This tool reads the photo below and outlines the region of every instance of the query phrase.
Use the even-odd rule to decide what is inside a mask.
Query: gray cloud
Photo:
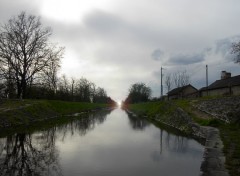
[[[62,71],[70,76],[85,76],[100,86],[106,88],[110,96],[116,99],[124,99],[129,86],[135,82],[141,81],[147,83],[153,87],[153,95],[159,96],[160,79],[159,74],[159,70],[162,65],[165,69],[164,74],[186,69],[191,75],[191,79],[196,87],[202,87],[204,83],[205,65],[209,64],[209,72],[211,80],[216,80],[219,76],[220,70],[225,69],[238,75],[239,65],[232,63],[233,56],[229,51],[230,47],[233,41],[240,40],[239,34],[240,23],[236,23],[240,14],[240,1],[230,0],[226,2],[217,0],[210,1],[206,0],[197,1],[187,0],[183,3],[179,1],[151,0],[142,0],[140,4],[137,0],[128,1],[126,0],[116,0],[110,8],[93,8],[79,18],[79,22],[73,23],[68,23],[68,21],[55,21],[47,16],[40,13],[41,7],[43,1],[31,0],[0,0],[0,23],[4,22],[14,15],[18,15],[22,10],[35,15],[43,15],[42,19],[43,25],[52,27],[53,31],[52,39],[60,45],[66,47],[66,56],[63,63],[71,63],[80,66],[74,71],[70,67]],[[79,0],[79,5],[83,5]]]
[[[217,54],[221,54],[223,58],[229,60],[229,61],[233,61],[236,56],[236,54],[233,54],[232,51],[232,47],[233,43],[240,40],[240,36],[238,34],[237,36],[233,36],[233,37],[226,38],[219,40],[216,41],[215,46],[215,53]]]
[[[200,53],[198,54],[183,54],[175,55],[171,57],[170,58],[168,61],[169,63],[177,65],[188,65],[198,63],[204,61],[205,55],[204,53]]]
[[[93,30],[98,33],[102,33],[107,34],[118,31],[119,30],[125,26],[121,19],[113,14],[107,13],[103,11],[96,11],[92,13],[85,17],[84,22],[87,27]]]
[[[19,14],[20,12],[25,11],[32,14],[37,15],[39,14],[39,5],[40,3],[36,1],[29,1],[23,0],[25,1],[7,0],[0,0],[0,23],[5,22],[11,18],[13,16],[15,16]]]
[[[156,51],[155,49],[151,55],[152,59],[157,61],[161,60],[164,55],[164,52],[160,49],[156,49]]]

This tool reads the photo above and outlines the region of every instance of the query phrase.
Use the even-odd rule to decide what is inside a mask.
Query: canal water
[[[91,114],[86,117],[76,119],[64,124],[54,126],[48,129],[37,130],[31,134],[27,133],[17,133],[0,139],[0,175],[30,175],[57,176],[61,175],[68,176],[170,176],[198,176],[200,172],[200,167],[203,155],[203,146],[196,141],[183,136],[171,130],[162,129],[145,120],[130,116],[124,111],[120,109],[106,110]]]

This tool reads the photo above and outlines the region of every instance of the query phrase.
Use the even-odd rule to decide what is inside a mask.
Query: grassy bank
[[[226,159],[226,167],[229,171],[230,175],[233,176],[240,175],[240,137],[239,139],[240,133],[240,124],[236,123],[232,123],[228,124],[216,119],[209,115],[200,112],[194,108],[191,104],[195,103],[193,102],[195,101],[183,100],[176,100],[175,103],[180,107],[186,111],[191,116],[193,120],[203,126],[212,126],[218,128],[220,131],[221,137],[224,144],[224,152]],[[201,99],[199,100],[194,100],[197,101],[201,101]]]
[[[157,114],[161,114],[162,116],[166,116],[171,115],[174,110],[176,107],[171,106],[168,104],[164,102],[150,102],[146,103],[142,103],[134,104],[130,104],[127,108],[132,111],[138,115],[143,116],[153,117],[157,115]]]
[[[0,103],[0,128],[15,126],[23,124],[27,125],[33,123],[37,121],[41,121],[52,118],[58,116],[68,115],[71,114],[83,112],[95,109],[103,108],[109,106],[105,104],[84,103],[80,102],[69,102],[49,100],[25,100],[21,101],[17,100],[8,100]]]
[[[170,119],[177,107],[179,107],[189,114],[188,115],[193,119],[192,120],[203,126],[212,126],[218,128],[220,131],[221,137],[223,141],[224,145],[224,151],[226,159],[226,167],[229,171],[230,175],[233,176],[240,175],[240,137],[239,139],[240,133],[240,125],[235,123],[233,124],[227,124],[219,120],[215,119],[209,115],[201,112],[192,106],[196,101],[202,101],[201,100],[181,100],[171,101],[171,105],[167,102],[158,102],[142,103],[129,105],[129,109],[139,115],[146,116],[151,119],[157,116],[160,116],[165,119],[168,118]]]
[[[193,132],[191,127],[189,124],[191,121],[190,117],[188,117],[188,115],[172,102],[165,102],[161,101],[163,102],[153,102],[145,103],[133,104],[129,105],[128,109],[141,116],[145,116],[149,119],[153,120],[157,123],[161,123],[166,124],[175,128],[183,132],[188,135],[192,136]]]

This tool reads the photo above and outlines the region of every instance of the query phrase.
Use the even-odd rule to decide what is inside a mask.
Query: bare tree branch
[[[58,48],[55,46],[51,46],[48,41],[52,33],[50,28],[43,28],[41,23],[40,18],[32,15],[27,15],[24,11],[19,15],[11,19],[1,28],[0,35],[0,62],[4,64],[1,68],[2,72],[7,76],[7,73],[10,68],[14,72],[15,72],[14,76],[18,89],[18,97],[22,96],[25,97],[27,88],[32,82],[34,80],[34,76],[39,72],[43,72],[44,68],[49,67],[51,62],[57,62],[62,56],[63,52],[63,48]]]
[[[240,40],[239,42],[233,43],[232,46],[232,53],[237,55],[235,57],[234,59],[235,63],[240,63]]]

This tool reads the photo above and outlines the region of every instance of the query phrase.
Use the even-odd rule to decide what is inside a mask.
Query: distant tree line
[[[72,79],[70,80],[65,76],[58,77],[58,72],[60,68],[60,60],[64,53],[64,48],[56,45],[49,42],[49,38],[52,33],[50,28],[43,28],[40,18],[32,15],[27,15],[24,11],[16,17],[11,18],[9,21],[0,28],[0,93],[2,97],[11,98],[28,98],[51,99],[67,100],[89,102],[103,103],[112,102],[111,98],[107,96],[106,91],[102,88],[98,87],[93,83],[84,78],[78,79]]]

